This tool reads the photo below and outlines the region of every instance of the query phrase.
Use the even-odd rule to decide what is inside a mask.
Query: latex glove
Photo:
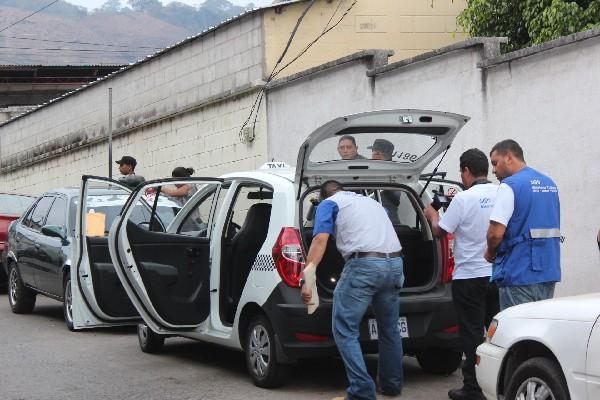
[[[319,298],[317,290],[316,279],[316,265],[312,263],[305,267],[303,272],[304,284],[301,290],[301,294],[303,302],[308,305],[308,314],[313,314],[319,305]]]

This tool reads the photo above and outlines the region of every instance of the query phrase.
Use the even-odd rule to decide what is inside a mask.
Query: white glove
[[[313,314],[319,305],[319,297],[317,289],[316,280],[316,264],[312,263],[305,267],[303,272],[304,278],[304,282],[305,287],[311,289],[311,301],[308,305],[308,314]]]

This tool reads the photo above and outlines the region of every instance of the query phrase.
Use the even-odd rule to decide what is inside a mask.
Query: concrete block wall
[[[0,158],[2,171],[24,167],[53,155],[60,155],[65,151],[94,143],[106,137],[108,130],[108,88],[113,87],[113,129],[116,135],[155,121],[178,114],[190,108],[197,107],[210,99],[234,94],[263,79],[262,34],[262,20],[259,12],[243,17],[235,23],[227,24],[102,81],[0,127]],[[142,130],[167,129],[162,122]]]
[[[268,92],[268,124],[270,151],[268,157],[290,162],[296,159],[288,154],[289,145],[299,145],[310,132],[333,118],[362,111],[380,109],[415,108],[447,111],[471,116],[470,120],[458,135],[440,168],[449,173],[448,178],[459,180],[458,158],[463,151],[476,146],[488,154],[494,143],[507,138],[515,139],[522,145],[528,164],[552,177],[559,188],[561,203],[561,232],[567,240],[561,245],[562,281],[557,287],[557,295],[561,296],[596,291],[600,286],[600,259],[595,238],[600,226],[600,220],[595,216],[593,199],[600,198],[600,188],[596,183],[600,175],[597,163],[600,139],[596,131],[600,123],[596,97],[600,87],[600,29],[574,35],[534,48],[500,56],[485,48],[474,39],[461,46],[455,47],[372,70],[359,61],[339,68],[319,72],[274,88]],[[490,169],[489,179],[496,180]],[[437,160],[428,169],[433,170]]]
[[[178,166],[191,167],[196,170],[195,176],[206,176],[213,177],[229,172],[255,169],[267,161],[267,143],[265,123],[266,117],[263,107],[257,122],[255,140],[249,144],[241,143],[238,136],[241,125],[247,117],[256,94],[252,92],[244,96],[214,104],[192,112],[183,114],[116,137],[113,142],[113,160],[119,159],[123,155],[134,155],[139,162],[135,172],[149,179],[170,177],[172,169]],[[99,142],[19,169],[15,169],[2,175],[3,190],[38,195],[49,189],[66,186],[78,186],[83,174],[108,176],[108,142]],[[116,163],[112,168],[113,178],[117,179],[119,175]]]

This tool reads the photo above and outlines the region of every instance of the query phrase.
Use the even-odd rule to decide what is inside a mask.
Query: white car
[[[155,352],[162,349],[166,337],[179,336],[209,342],[244,351],[249,373],[257,386],[274,387],[283,382],[290,365],[302,358],[337,354],[331,330],[332,293],[345,262],[331,240],[317,274],[320,306],[311,316],[300,298],[299,280],[306,252],[311,242],[315,204],[320,184],[329,179],[339,180],[350,190],[359,191],[380,201],[388,210],[403,248],[406,280],[403,290],[399,322],[406,354],[415,355],[425,371],[444,374],[451,373],[460,365],[461,355],[450,285],[453,262],[450,243],[434,237],[421,209],[431,200],[431,187],[424,191],[420,175],[430,162],[445,151],[468,118],[457,114],[414,110],[390,110],[369,112],[336,119],[314,131],[300,148],[296,169],[273,161],[257,171],[234,173],[218,178],[174,178],[147,182],[132,193],[110,230],[108,243],[113,264],[125,291],[144,321],[138,328],[139,343],[144,352]],[[149,192],[160,200],[162,185],[195,185],[198,189],[164,230],[160,215],[154,213],[143,225],[133,217],[139,202],[154,204],[146,199]],[[387,139],[396,148],[391,161],[365,159],[341,160],[337,150],[338,140],[345,135],[353,135],[360,149],[366,149],[377,139]],[[366,352],[376,352],[377,328],[372,310],[368,310],[361,327],[361,342]],[[86,197],[86,187],[91,184],[116,184],[103,178],[84,177],[81,196]],[[84,253],[88,221],[83,217],[79,228]],[[458,189],[457,185],[436,179],[434,187]],[[94,254],[82,253],[82,259],[94,266]]]
[[[600,323],[598,319],[600,315],[600,293],[593,294],[553,299],[511,307],[499,313],[491,324],[486,342],[477,348],[478,362],[476,367],[477,379],[487,398],[492,399],[519,400],[600,400]]]

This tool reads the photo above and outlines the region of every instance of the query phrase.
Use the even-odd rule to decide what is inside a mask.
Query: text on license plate
[[[400,332],[400,336],[404,338],[409,338],[407,321],[406,317],[399,317],[398,322],[398,327]],[[377,340],[378,336],[377,323],[375,319],[369,319],[368,322],[369,335],[371,340]]]

